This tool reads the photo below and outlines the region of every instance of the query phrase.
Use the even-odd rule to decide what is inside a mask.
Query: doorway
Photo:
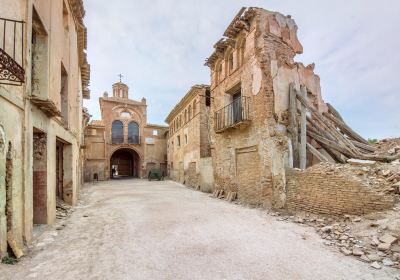
[[[40,131],[34,128],[33,133],[33,224],[47,224],[47,202],[48,198],[47,193],[47,134]]]
[[[139,165],[140,160],[138,154],[134,150],[128,149],[123,148],[118,150],[113,153],[110,159],[111,177],[113,179],[130,177],[137,178],[139,177],[139,171],[140,163]]]

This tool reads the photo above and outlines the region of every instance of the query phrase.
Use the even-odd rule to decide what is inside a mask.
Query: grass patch
[[[19,261],[15,258],[6,256],[2,258],[1,262],[4,264],[13,265],[17,263]]]

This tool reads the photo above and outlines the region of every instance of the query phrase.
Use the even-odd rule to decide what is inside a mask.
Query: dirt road
[[[387,269],[376,271],[368,265],[337,253],[326,247],[312,229],[288,222],[282,222],[260,210],[248,208],[212,198],[205,194],[191,190],[171,182],[150,182],[139,180],[117,180],[90,186],[87,205],[78,206],[66,223],[64,230],[51,230],[42,235],[35,244],[31,254],[15,266],[0,265],[0,279],[133,279],[283,279],[396,279],[396,271]]]

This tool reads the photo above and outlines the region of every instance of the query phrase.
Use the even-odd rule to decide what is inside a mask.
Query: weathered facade
[[[166,174],[167,166],[166,135],[168,131],[168,127],[160,125],[147,124],[147,106],[145,97],[140,101],[132,100],[128,98],[129,91],[128,86],[121,82],[113,84],[113,92],[110,98],[106,92],[99,100],[102,119],[93,121],[85,128],[85,166],[84,171],[85,177],[85,181],[102,180],[124,176],[140,178],[147,177],[148,172],[153,168],[159,168]]]
[[[188,186],[208,192],[212,191],[214,183],[212,165],[210,145],[210,109],[211,103],[210,90],[209,86],[201,85],[195,85],[190,90],[175,107],[170,113],[166,119],[170,129],[168,136],[168,160],[169,174],[171,179],[183,183]]]
[[[235,197],[246,203],[276,208],[301,209],[321,213],[335,213],[355,212],[360,213],[368,211],[388,209],[393,205],[393,199],[386,197],[351,177],[332,177],[328,174],[317,175],[311,171],[300,171],[293,168],[305,169],[320,162],[345,163],[351,158],[390,161],[397,157],[376,154],[368,142],[350,128],[333,107],[322,100],[319,76],[314,73],[314,64],[306,66],[293,60],[295,55],[302,53],[303,49],[297,37],[297,26],[291,17],[259,8],[242,8],[224,33],[224,37],[214,45],[215,51],[205,62],[211,71],[211,95],[212,99],[211,114],[211,147],[216,189],[215,196],[226,197],[230,200]],[[330,179],[340,184],[347,180],[348,191],[343,197],[337,194],[332,184],[327,184]],[[353,203],[357,193],[361,194],[359,203]],[[313,181],[325,183],[323,188],[317,186]],[[321,199],[310,199],[314,195],[321,196]],[[334,199],[322,199],[326,196]],[[373,203],[380,199],[382,203]]]
[[[41,0],[16,1],[0,0],[0,28],[5,31],[0,37],[1,68],[0,73],[0,256],[7,253],[7,232],[9,241],[14,240],[20,248],[32,241],[32,229],[35,224],[52,224],[56,219],[56,199],[60,199],[70,204],[75,204],[81,180],[81,147],[83,136],[82,126],[83,120],[82,99],[91,96],[88,89],[89,77],[89,66],[86,59],[86,29],[83,24],[84,8],[81,0]]]
[[[289,84],[293,81],[298,88],[302,84],[310,85],[310,93],[318,106],[323,104],[320,93],[318,77],[312,73],[312,68],[294,62],[295,53],[302,53],[302,47],[297,38],[297,26],[293,20],[280,14],[257,8],[250,9],[242,9],[232,22],[226,31],[223,39],[216,43],[214,53],[208,58],[206,64],[211,68],[212,122],[212,150],[216,187],[227,192],[237,193],[237,198],[248,203],[282,207],[285,202],[285,168],[289,167],[289,140],[286,134],[289,102],[288,98]]]

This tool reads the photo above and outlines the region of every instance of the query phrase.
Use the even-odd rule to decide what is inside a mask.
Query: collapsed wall
[[[292,169],[287,171],[287,194],[286,209],[293,211],[306,211],[319,214],[341,215],[342,214],[355,214],[359,215],[389,209],[394,206],[394,197],[383,192],[380,184],[373,184],[372,177],[368,173],[368,169],[358,168],[354,168],[347,166],[340,167],[334,164],[323,163],[309,168],[305,170]]]

